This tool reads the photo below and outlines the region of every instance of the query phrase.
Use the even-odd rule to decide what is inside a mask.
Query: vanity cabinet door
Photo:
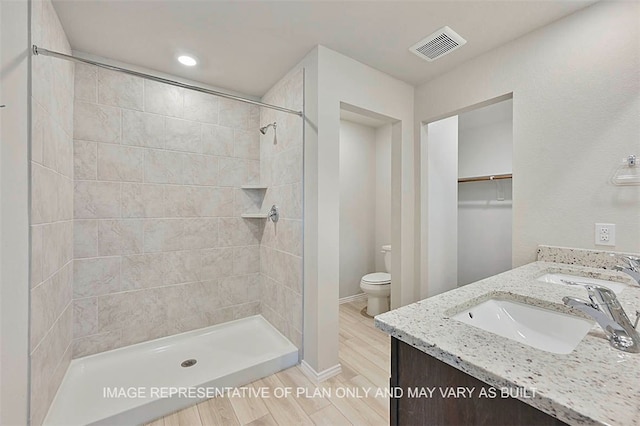
[[[397,339],[392,338],[391,374],[390,385],[402,389],[402,397],[390,399],[390,425],[412,426],[417,425],[486,425],[490,426],[545,425],[564,425],[565,423],[517,399],[508,397],[502,398],[499,391],[483,382],[432,357]],[[499,392],[495,397],[491,397],[491,389]],[[482,388],[485,388],[484,397],[479,397]]]

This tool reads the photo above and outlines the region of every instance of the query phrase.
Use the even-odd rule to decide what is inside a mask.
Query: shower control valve
[[[275,223],[278,222],[279,218],[279,210],[277,206],[277,205],[274,204],[271,208],[269,212],[269,216],[268,217],[271,221]]]

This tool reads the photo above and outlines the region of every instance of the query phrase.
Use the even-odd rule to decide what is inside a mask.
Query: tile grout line
[[[30,349],[30,355],[33,355],[36,351],[46,339],[48,335],[49,336],[53,329],[59,321],[66,311],[72,304],[72,301],[69,301],[62,310],[61,312],[56,318],[45,334],[35,347],[32,349]]]

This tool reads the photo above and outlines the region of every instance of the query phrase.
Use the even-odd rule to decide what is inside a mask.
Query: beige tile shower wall
[[[263,297],[262,302],[262,314],[269,321],[300,349],[302,348],[302,241],[302,205],[303,121],[299,116],[261,108],[261,125],[277,122],[277,132],[270,129],[261,139],[261,181],[269,186],[264,197],[262,209],[267,212],[274,203],[279,206],[281,219],[275,224],[269,220],[266,224],[260,247],[261,275]],[[289,74],[274,86],[263,98],[263,102],[281,106],[295,110],[303,110],[303,70],[299,69]]]
[[[32,69],[31,210],[31,290],[30,303],[31,401],[30,416],[32,425],[41,425],[71,360],[72,322],[73,239],[73,143],[72,138],[74,69],[70,62],[39,56],[33,58]],[[45,48],[70,53],[69,44],[51,1],[32,1],[32,43]]]
[[[239,186],[259,182],[259,112],[257,107],[84,65],[76,65],[74,134],[75,170],[74,307],[74,358],[260,313],[260,248],[264,222],[241,219],[240,213],[259,209],[258,201]]]

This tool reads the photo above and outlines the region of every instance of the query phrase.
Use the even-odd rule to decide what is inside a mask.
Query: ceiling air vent
[[[466,43],[466,40],[446,25],[419,42],[412,46],[409,50],[421,58],[431,62],[457,49]]]

